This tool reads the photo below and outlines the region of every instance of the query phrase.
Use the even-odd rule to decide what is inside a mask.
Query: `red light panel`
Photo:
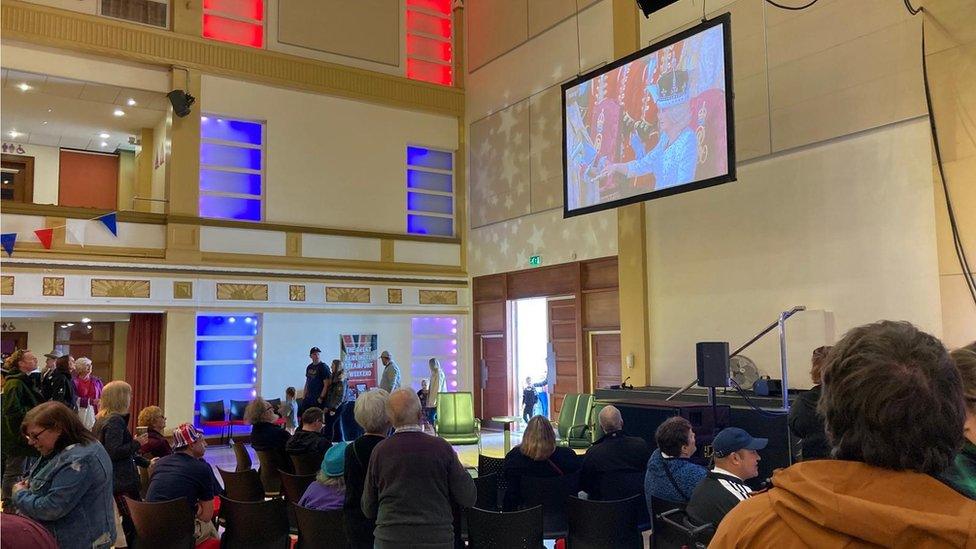
[[[441,13],[445,15],[450,15],[451,11],[451,0],[407,0],[406,4],[409,7],[415,7],[424,9],[435,12]]]
[[[418,32],[434,36],[439,36],[447,39],[451,39],[451,22],[450,18],[442,18],[410,10],[406,12],[406,27],[408,33],[416,33]]]
[[[407,34],[407,53],[408,57],[421,57],[429,59],[438,60],[450,63],[452,59],[452,52],[451,43],[437,40],[417,35],[413,35]]]
[[[263,48],[263,25],[246,23],[209,14],[203,14],[203,37],[230,43],[259,48]]]
[[[262,21],[264,9],[264,0],[204,0],[204,9],[222,13],[222,14]]]
[[[442,65],[421,60],[408,58],[407,61],[407,78],[448,86],[451,86],[453,82],[452,77],[452,70],[450,66]]]

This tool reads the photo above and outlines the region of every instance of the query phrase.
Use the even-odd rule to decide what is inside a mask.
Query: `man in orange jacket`
[[[709,548],[743,547],[909,547],[914,548],[957,547],[976,548],[976,501],[967,499],[933,477],[946,468],[961,445],[965,415],[960,378],[943,345],[933,336],[923,333],[907,322],[884,321],[851,329],[830,353],[823,374],[823,391],[819,406],[835,458],[800,463],[773,475],[771,488],[738,504],[723,520]]]

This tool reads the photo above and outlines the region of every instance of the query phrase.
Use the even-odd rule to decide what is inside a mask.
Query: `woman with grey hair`
[[[255,451],[265,451],[271,454],[274,466],[286,472],[293,472],[291,462],[286,452],[286,445],[290,437],[289,433],[282,427],[274,423],[279,419],[274,407],[261,397],[256,397],[246,406],[243,420],[252,425],[251,442]]]
[[[103,387],[103,381],[92,373],[92,360],[86,357],[82,357],[75,360],[75,376],[73,380],[78,414],[84,426],[89,429],[93,428],[98,405]]]
[[[345,452],[344,475],[346,489],[344,506],[346,535],[350,545],[355,548],[372,548],[374,544],[373,531],[375,527],[375,522],[366,518],[361,509],[361,503],[367,469],[373,449],[385,439],[391,427],[391,422],[387,414],[386,405],[390,395],[385,389],[373,389],[359,396],[355,403],[354,413],[356,421],[363,427],[366,433],[347,446]]]

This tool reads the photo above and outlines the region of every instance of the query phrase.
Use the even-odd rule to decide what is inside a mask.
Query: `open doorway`
[[[548,360],[550,344],[547,299],[543,297],[516,300],[512,302],[512,344],[515,380],[514,389],[517,414],[524,418],[539,415],[549,417],[550,412],[548,379],[549,375]]]

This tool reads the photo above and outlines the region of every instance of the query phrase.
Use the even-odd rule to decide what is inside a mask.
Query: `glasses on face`
[[[41,434],[42,434],[49,429],[45,428],[35,433],[25,433],[25,437],[30,441],[37,441]]]

